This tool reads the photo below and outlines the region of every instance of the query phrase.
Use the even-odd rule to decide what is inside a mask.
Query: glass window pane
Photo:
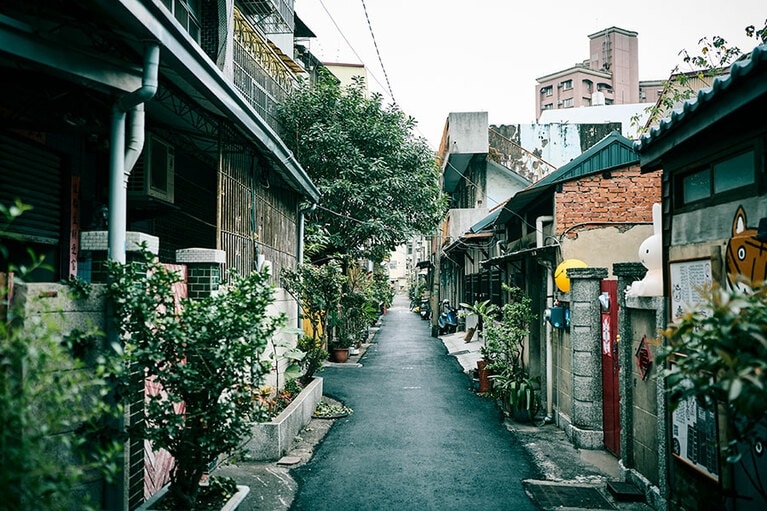
[[[731,190],[754,183],[755,178],[754,165],[754,152],[750,151],[715,164],[713,168],[714,172],[714,193],[720,193],[726,191]]]
[[[683,177],[683,201],[685,204],[709,197],[711,192],[710,189],[710,174],[708,169]]]

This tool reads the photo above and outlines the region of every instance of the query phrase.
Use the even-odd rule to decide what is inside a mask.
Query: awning
[[[497,257],[491,258],[481,262],[481,265],[486,267],[499,265],[527,258],[545,257],[549,257],[554,250],[554,249],[558,248],[557,245],[545,245],[547,246],[530,248],[517,251]]]

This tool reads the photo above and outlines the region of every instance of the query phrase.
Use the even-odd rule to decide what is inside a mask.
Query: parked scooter
[[[427,299],[422,299],[421,303],[419,307],[419,314],[422,320],[427,320],[431,319],[432,314],[432,310]]]
[[[455,333],[457,329],[458,320],[456,308],[452,307],[447,299],[444,299],[441,304],[442,311],[438,319],[439,334],[444,334]]]

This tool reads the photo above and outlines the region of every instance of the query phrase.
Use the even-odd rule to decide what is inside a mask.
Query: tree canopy
[[[355,80],[351,85],[343,86],[328,72],[323,72],[315,83],[303,82],[280,107],[279,117],[283,127],[284,140],[320,191],[322,195],[319,205],[308,217],[307,234],[322,247],[314,259],[343,255],[368,258],[379,262],[391,250],[414,235],[432,232],[444,214],[445,202],[440,191],[439,172],[434,151],[429,148],[425,138],[414,136],[415,120],[405,114],[395,105],[384,106],[380,94],[367,95],[362,80]]]

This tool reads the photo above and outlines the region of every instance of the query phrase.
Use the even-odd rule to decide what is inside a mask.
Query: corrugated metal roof
[[[557,170],[533,184],[530,188],[538,188],[561,182],[568,181],[614,168],[627,166],[638,162],[639,158],[633,146],[633,142],[616,131],[611,133],[605,137],[579,156]]]
[[[492,226],[495,221],[502,210],[502,207],[498,207],[488,215],[475,224],[470,228],[469,233],[478,233],[483,230],[487,228]]]
[[[695,113],[712,101],[726,94],[727,90],[747,80],[754,71],[767,64],[767,44],[755,47],[749,57],[736,62],[731,65],[729,74],[714,79],[711,87],[700,90],[696,97],[685,102],[680,109],[673,111],[669,117],[661,120],[658,126],[652,128],[649,133],[645,135],[635,143],[635,149],[641,152],[661,138],[668,132],[695,115]]]
[[[541,179],[526,189],[519,192],[506,203],[496,223],[506,223],[512,217],[517,215],[513,212],[522,212],[528,206],[550,191],[556,184],[612,169],[624,167],[639,163],[639,157],[634,149],[632,141],[615,131],[605,137],[579,156],[549,175]]]

